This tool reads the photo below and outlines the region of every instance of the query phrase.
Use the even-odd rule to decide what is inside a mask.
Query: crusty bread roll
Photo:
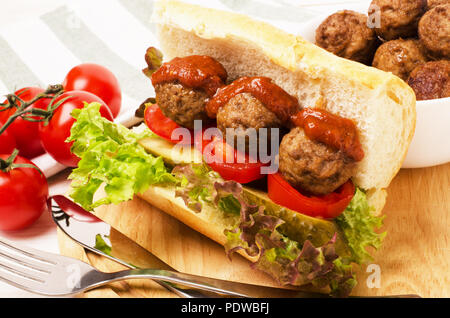
[[[176,1],[160,1],[155,4],[152,20],[157,26],[161,49],[166,60],[196,54],[212,56],[224,65],[231,80],[244,76],[267,76],[289,93],[297,98],[303,107],[320,107],[346,118],[353,119],[358,128],[365,156],[359,164],[353,182],[366,191],[370,203],[375,209],[375,214],[379,214],[385,204],[386,188],[400,168],[413,135],[416,115],[414,91],[399,78],[389,73],[338,57],[306,41],[300,37],[289,34],[270,25],[242,15],[205,8]],[[174,197],[174,190],[156,186],[152,186],[147,192],[138,196],[219,243],[224,244],[226,240],[223,230],[231,227],[226,220],[213,211],[197,213],[187,208],[182,199]],[[287,219],[296,217],[296,212],[289,211],[284,215]],[[145,142],[140,143],[151,152],[152,142]]]

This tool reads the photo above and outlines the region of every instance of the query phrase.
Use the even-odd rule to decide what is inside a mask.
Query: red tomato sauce
[[[298,111],[300,107],[296,98],[290,95],[280,87],[272,82],[270,78],[266,77],[243,77],[236,80],[232,83],[218,90],[212,99],[206,104],[206,110],[209,117],[215,118],[220,107],[224,106],[230,99],[239,94],[244,93],[249,93],[260,101],[281,120],[284,122],[288,122],[290,116]]]
[[[293,124],[303,128],[306,134],[310,139],[319,141],[331,147],[344,151],[348,156],[356,161],[362,160],[364,156],[364,152],[360,143],[356,126],[353,121],[330,113],[324,110],[320,109],[305,108],[291,117]]]
[[[199,55],[191,55],[193,56],[181,57],[176,57],[169,62],[165,63],[153,74],[151,79],[153,85],[177,81],[186,87],[202,89],[211,97],[215,94],[218,89],[223,86],[227,78],[227,73],[223,66],[217,61],[211,57]]]
[[[302,127],[309,138],[323,143],[331,147],[344,151],[348,156],[356,161],[362,160],[364,156],[364,152],[360,143],[356,126],[353,121],[330,113],[324,110],[319,109],[305,108],[299,111],[301,108],[296,98],[290,95],[280,87],[272,82],[270,78],[264,77],[242,77],[230,84],[218,90],[212,99],[210,99],[206,106],[206,110],[209,117],[215,118],[219,109],[227,103],[233,97],[241,93],[249,93],[260,101],[281,120],[286,124]]]

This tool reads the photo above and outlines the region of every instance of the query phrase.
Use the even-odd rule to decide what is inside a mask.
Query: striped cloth
[[[25,86],[35,86],[46,87],[50,84],[60,83],[72,67],[83,62],[92,62],[107,66],[117,77],[121,86],[123,97],[122,110],[117,120],[124,123],[131,119],[137,106],[143,101],[154,94],[153,90],[148,79],[142,74],[141,69],[145,67],[144,54],[147,46],[159,46],[154,33],[155,29],[150,20],[153,8],[153,0],[83,0],[71,1],[51,0],[47,10],[34,15],[28,11],[27,20],[16,15],[15,22],[0,26],[0,94],[3,95]],[[255,18],[264,20],[290,32],[295,33],[301,29],[301,25],[320,14],[331,13],[339,9],[358,6],[368,7],[368,1],[320,0],[217,0],[194,1],[187,1],[205,6],[247,14]],[[48,177],[62,169],[48,155],[35,161],[43,170]],[[12,0],[9,6],[14,5]],[[4,13],[9,11],[0,10]]]

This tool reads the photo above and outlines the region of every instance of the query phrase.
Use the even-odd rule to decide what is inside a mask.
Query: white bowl
[[[401,168],[417,168],[433,166],[450,162],[450,97],[446,98],[422,101],[417,101],[416,106],[417,115],[415,133],[406,157]],[[328,14],[316,18],[304,24],[298,28],[296,33],[312,43],[315,43],[315,30],[328,16]],[[364,13],[363,11],[350,8],[344,8],[345,9],[357,11]]]
[[[416,168],[433,166],[450,162],[450,97],[446,98],[422,101],[417,101],[416,106],[417,116],[415,133],[411,143],[406,157],[402,166],[404,168]]]

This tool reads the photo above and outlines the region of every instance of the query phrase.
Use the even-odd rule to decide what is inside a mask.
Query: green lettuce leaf
[[[95,245],[94,247],[99,250],[106,254],[111,256],[111,252],[112,248],[107,244],[101,235],[102,234],[97,234],[95,238]]]
[[[187,206],[197,212],[200,212],[204,203],[210,203],[212,199],[212,195],[214,190],[212,180],[219,178],[218,174],[214,172],[204,164],[193,164],[186,165],[179,165],[174,167],[172,173],[177,179],[181,180],[177,186],[175,194],[176,197],[181,197]]]
[[[77,120],[72,127],[70,136],[66,142],[74,142],[71,151],[81,159],[77,167],[68,178],[72,180],[70,196],[87,210],[91,210],[100,205],[113,203],[115,204],[132,199],[135,193],[143,193],[151,184],[162,183],[175,183],[179,181],[166,169],[162,158],[153,156],[147,153],[143,147],[139,145],[137,141],[152,134],[148,129],[138,133],[119,124],[108,121],[99,114],[100,104],[92,103],[83,108],[74,110],[71,115]],[[105,196],[94,202],[94,195],[100,187],[104,187]]]
[[[376,249],[380,247],[387,232],[377,233],[377,231],[383,224],[384,216],[373,216],[372,213],[374,209],[369,205],[366,195],[363,191],[357,188],[354,197],[346,209],[335,221],[342,230],[346,238],[352,254],[352,261],[359,264],[365,263],[373,259],[366,247],[372,247]]]
[[[220,198],[217,205],[219,209],[225,213],[229,213],[237,215],[240,215],[241,205],[237,199],[231,194],[230,194]]]

